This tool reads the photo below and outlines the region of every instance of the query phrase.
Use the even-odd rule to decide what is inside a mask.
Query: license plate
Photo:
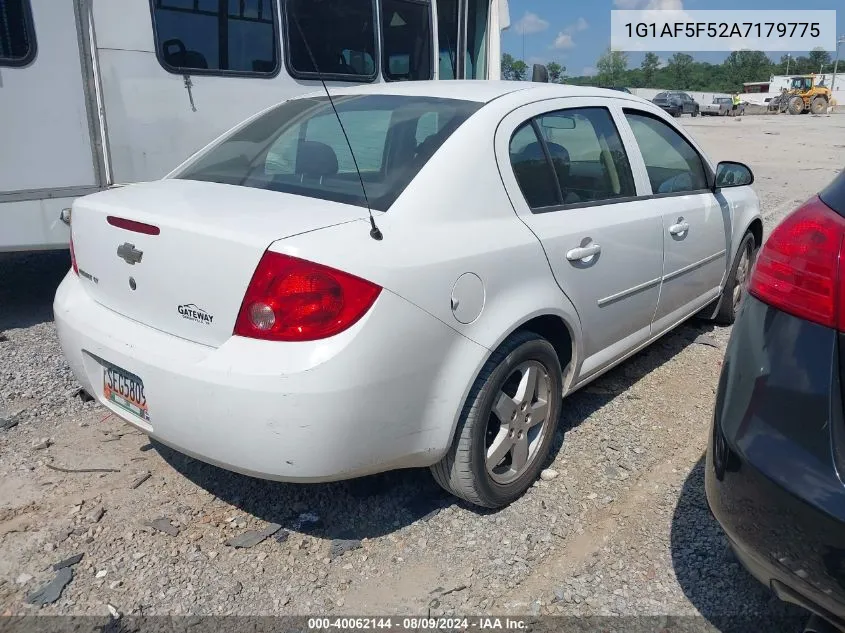
[[[103,393],[106,400],[124,410],[145,421],[149,421],[149,417],[143,383],[139,377],[114,366],[103,366]]]

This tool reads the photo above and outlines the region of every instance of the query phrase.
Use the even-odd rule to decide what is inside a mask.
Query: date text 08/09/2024
[[[518,618],[502,617],[478,617],[474,618],[456,617],[447,618],[423,617],[346,617],[328,618],[313,617],[308,619],[308,631],[313,632],[359,631],[370,630],[380,631],[384,633],[391,631],[478,631],[527,630],[527,622]]]

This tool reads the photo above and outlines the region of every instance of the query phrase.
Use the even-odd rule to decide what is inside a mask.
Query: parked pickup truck
[[[711,104],[705,104],[701,106],[701,114],[711,116],[726,116],[731,110],[732,102],[730,97],[714,97]]]

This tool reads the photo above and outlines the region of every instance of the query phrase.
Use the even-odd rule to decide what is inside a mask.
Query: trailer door
[[[90,84],[83,70],[87,65],[83,48],[83,20],[76,1],[36,0],[0,0],[0,125],[2,129],[0,148],[0,203],[76,196],[97,190],[101,182],[93,151],[93,123],[90,119],[86,98]]]

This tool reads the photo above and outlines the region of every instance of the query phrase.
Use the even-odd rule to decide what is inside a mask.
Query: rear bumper
[[[675,115],[681,112],[682,108],[680,106],[655,104],[660,108],[671,115]]]
[[[431,316],[388,291],[383,292],[370,312],[352,328],[330,339],[309,343],[276,343],[233,337],[218,348],[207,347],[159,331],[124,317],[94,302],[83,289],[79,278],[70,273],[59,287],[54,306],[57,330],[65,356],[80,383],[108,409],[162,443],[207,462],[248,475],[288,481],[323,481],[341,479],[397,468],[432,465],[446,452],[468,385],[488,352]],[[149,425],[106,401],[103,396],[102,361],[115,365],[142,378],[149,409]]]
[[[706,493],[711,510],[724,529],[741,561],[751,573],[784,599],[795,602],[842,626],[845,621],[845,486],[837,473],[842,471],[837,456],[845,427],[843,422],[836,332],[777,311],[750,297],[734,327],[720,381],[705,471]]]

